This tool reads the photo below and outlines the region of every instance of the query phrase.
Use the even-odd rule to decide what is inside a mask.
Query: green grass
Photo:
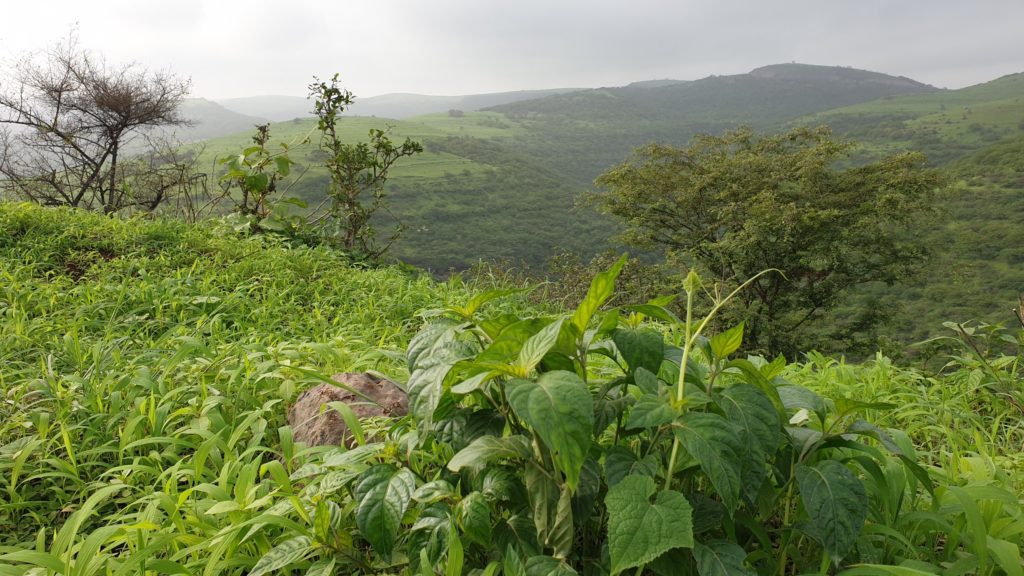
[[[464,303],[483,286],[467,286],[457,277],[444,284],[404,268],[365,269],[352,266],[340,252],[291,244],[273,237],[245,237],[214,221],[198,226],[166,221],[117,220],[90,213],[0,203],[0,574],[24,574],[33,565],[66,574],[244,574],[295,538],[327,538],[312,518],[348,496],[332,496],[328,485],[350,482],[352,473],[339,463],[405,457],[424,479],[451,454],[437,448],[430,454],[394,439],[358,453],[296,447],[284,420],[285,406],[302,390],[339,371],[376,370],[406,382],[403,350],[422,323],[419,311]],[[851,400],[889,403],[868,405],[863,417],[908,435],[938,486],[934,500],[919,491],[912,496],[916,512],[903,518],[870,517],[861,558],[871,559],[876,539],[879,557],[966,567],[966,574],[996,574],[1021,551],[1022,440],[1020,355],[991,353],[979,358],[963,345],[950,348],[954,360],[909,370],[882,357],[858,366],[811,354],[805,364],[792,366],[781,376],[814,389],[841,411]],[[334,535],[342,549],[359,533],[340,507]],[[521,294],[487,306],[491,316],[528,309]],[[902,498],[903,492],[877,485],[871,510],[888,510],[881,498]],[[371,556],[363,549],[350,565],[364,573],[387,572],[387,565],[363,565]],[[388,430],[393,424],[365,422],[369,430]],[[886,469],[879,478],[895,478],[899,471]]]

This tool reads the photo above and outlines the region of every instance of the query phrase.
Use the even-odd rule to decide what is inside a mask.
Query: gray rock
[[[332,380],[344,384],[352,390],[324,383],[303,392],[289,409],[287,420],[293,431],[294,440],[311,446],[328,445],[338,445],[343,442],[349,447],[354,446],[354,438],[350,433],[344,420],[338,412],[328,407],[321,410],[322,405],[337,401],[348,403],[357,419],[382,416],[399,417],[408,413],[408,399],[405,391],[389,380],[377,377],[367,373],[343,373],[332,376]]]

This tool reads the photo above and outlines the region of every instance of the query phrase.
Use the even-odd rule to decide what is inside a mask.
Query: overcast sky
[[[4,3],[0,31],[0,58],[8,62],[20,54],[55,43],[76,25],[81,45],[116,61],[136,61],[151,68],[168,68],[193,80],[193,96],[218,98],[265,94],[303,95],[314,74],[324,78],[340,71],[344,85],[360,97],[396,92],[451,95],[536,88],[613,86],[653,78],[696,79],[710,75],[743,73],[761,65],[789,62],[848,66],[905,76],[941,87],[958,88],[1024,70],[1024,0],[472,0],[241,0],[180,0],[157,2],[150,0],[31,0]]]

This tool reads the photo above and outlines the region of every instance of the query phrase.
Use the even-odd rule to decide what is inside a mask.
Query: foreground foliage
[[[394,269],[357,270],[332,251],[279,245],[270,237],[245,238],[226,228],[121,221],[18,205],[1,205],[0,210],[0,471],[0,574],[273,574],[612,574],[1021,574],[1019,350],[1005,332],[971,329],[969,344],[958,330],[948,364],[910,371],[882,359],[857,367],[812,354],[804,365],[735,356],[743,327],[711,335],[700,318],[677,319],[661,307],[667,302],[608,310],[619,265],[597,276],[575,312],[551,315],[521,304],[521,291],[474,292],[457,283],[439,285]],[[365,421],[355,427],[356,448],[305,448],[294,443],[283,419],[285,402],[334,371],[377,368],[407,383],[412,414],[401,421]],[[701,289],[693,275],[685,285],[691,305]]]

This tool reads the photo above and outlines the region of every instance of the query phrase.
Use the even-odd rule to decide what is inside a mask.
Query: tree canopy
[[[836,307],[853,286],[871,282],[897,283],[921,269],[930,251],[920,231],[935,214],[933,198],[943,181],[941,175],[925,166],[925,157],[916,153],[900,153],[870,164],[841,167],[853,144],[835,139],[827,128],[798,128],[779,135],[763,136],[748,128],[740,128],[720,136],[700,135],[684,148],[652,143],[636,150],[632,158],[601,175],[596,182],[602,189],[591,197],[602,210],[621,218],[625,225],[624,240],[638,246],[664,249],[727,285],[737,285],[772,267],[782,273],[764,275],[743,292],[730,312],[732,319],[746,321],[748,345],[763,352],[793,354],[803,343],[800,337],[814,321]],[[865,321],[870,324],[878,321],[877,315]]]

